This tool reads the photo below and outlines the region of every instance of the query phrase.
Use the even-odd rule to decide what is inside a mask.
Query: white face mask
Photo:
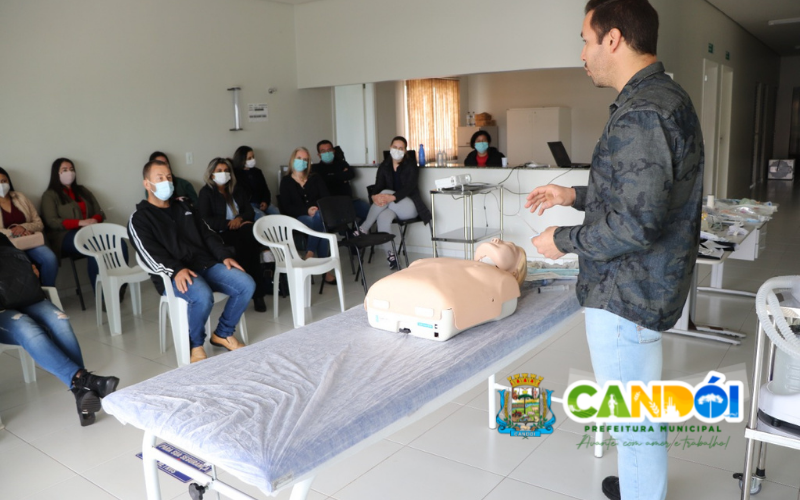
[[[390,154],[392,158],[396,161],[401,161],[405,155],[405,152],[401,150],[395,148],[391,148],[390,150]]]
[[[10,184],[8,183],[0,183],[0,197],[4,197],[9,193],[10,189]]]
[[[76,175],[74,171],[64,171],[59,174],[59,178],[61,183],[66,186],[70,186],[74,181]]]
[[[254,158],[252,159],[247,160],[245,164],[247,168],[252,168],[256,166],[256,161]]]
[[[217,172],[213,174],[213,176],[214,182],[218,185],[224,185],[230,181],[231,177],[231,176],[229,172]]]

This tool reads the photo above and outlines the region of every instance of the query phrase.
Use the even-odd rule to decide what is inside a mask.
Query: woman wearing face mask
[[[483,167],[488,166],[497,167],[501,167],[504,156],[497,148],[490,146],[491,142],[491,137],[489,133],[483,130],[479,130],[473,134],[470,141],[470,145],[474,150],[469,153],[464,162],[464,166],[474,166]]]
[[[373,204],[370,208],[367,218],[356,233],[367,233],[373,224],[377,223],[379,232],[391,232],[391,226],[394,219],[406,220],[419,216],[426,225],[431,221],[431,212],[421,199],[418,187],[418,171],[416,163],[407,155],[407,140],[399,135],[393,139],[390,148],[390,158],[385,160],[378,168],[373,192],[377,193],[372,196]],[[390,270],[398,269],[397,258],[386,243],[383,247],[387,254]]]
[[[61,258],[67,256],[83,257],[74,244],[75,235],[82,227],[103,222],[105,218],[102,209],[91,191],[77,182],[75,164],[67,158],[57,158],[52,165],[48,189],[43,193],[41,201],[42,215],[46,229],[45,234],[48,244],[60,263]],[[98,266],[94,258],[88,258],[88,273],[91,285],[95,289]],[[127,246],[123,244],[123,253],[127,260]]]
[[[0,167],[0,206],[2,210],[0,218],[0,231],[10,239],[18,237],[31,235],[43,232],[44,225],[35,207],[23,193],[15,191],[9,175],[4,169]],[[58,261],[53,251],[44,244],[36,247],[24,250],[27,256],[38,268],[43,286],[55,286],[58,269]]]
[[[266,288],[260,263],[262,248],[255,238],[252,228],[255,215],[246,193],[232,174],[233,169],[229,160],[222,158],[215,158],[209,164],[204,176],[205,186],[200,190],[197,208],[200,215],[212,230],[219,232],[225,244],[234,248],[237,260],[257,284],[253,295],[254,307],[257,312],[265,312],[267,308],[264,299]]]
[[[288,173],[281,179],[280,190],[281,207],[283,214],[296,218],[312,230],[324,232],[322,218],[317,205],[319,199],[330,196],[323,179],[317,175],[309,173],[310,159],[309,151],[304,146],[294,150],[290,156]],[[306,258],[319,257],[326,257],[330,255],[328,241],[312,236],[308,236]],[[336,284],[335,275],[331,272],[327,272],[325,279],[326,283]]]
[[[255,220],[267,214],[271,215],[280,214],[279,210],[275,206],[271,204],[271,194],[264,176],[262,170],[257,167],[253,149],[248,146],[240,146],[235,152],[233,159],[233,170],[239,184],[246,189],[249,196],[249,200],[255,212]]]

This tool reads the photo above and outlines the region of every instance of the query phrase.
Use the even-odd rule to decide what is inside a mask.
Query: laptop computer
[[[560,141],[547,143],[556,162],[557,166],[564,168],[590,168],[591,165],[586,163],[572,163],[568,154],[562,142]]]

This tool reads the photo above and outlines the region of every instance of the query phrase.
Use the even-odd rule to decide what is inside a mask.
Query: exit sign
[[[714,52],[714,47],[713,43],[709,43],[708,46],[708,52],[711,54],[715,53]]]

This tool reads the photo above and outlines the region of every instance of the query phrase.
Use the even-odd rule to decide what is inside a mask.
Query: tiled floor
[[[328,469],[314,480],[310,500],[422,499],[497,500],[510,498],[565,499],[602,499],[600,480],[616,471],[616,454],[612,448],[602,460],[593,457],[591,450],[577,448],[584,430],[555,407],[558,429],[548,437],[525,439],[508,437],[487,429],[487,389],[481,384],[420,421]],[[139,453],[142,433],[100,413],[96,425],[80,428],[71,395],[52,375],[37,369],[38,382],[25,385],[18,360],[8,351],[0,355],[0,415],[7,429],[0,431],[0,499],[97,500],[145,498],[141,462],[134,454]],[[127,300],[122,336],[110,337],[107,324],[97,328],[93,309],[82,312],[75,297],[62,298],[82,346],[88,368],[102,374],[116,374],[126,386],[176,367],[173,349],[162,355],[158,350],[157,297],[149,283],[143,283],[144,315],[134,318]],[[739,499],[738,485],[731,475],[741,470],[744,450],[743,424],[724,424],[722,437],[731,436],[727,449],[673,449],[669,455],[669,499]],[[800,195],[793,202],[791,185],[774,182],[759,197],[781,202],[780,211],[768,227],[768,248],[757,262],[730,261],[725,268],[725,287],[754,291],[771,276],[800,274]],[[513,373],[533,372],[545,377],[545,386],[561,393],[571,380],[592,375],[582,316],[578,314],[541,347],[522,355],[518,362],[496,375],[502,380]],[[664,339],[664,378],[699,378],[710,369],[749,374],[754,343],[751,335],[740,347],[668,335]],[[700,294],[697,320],[752,334],[757,327],[752,299],[708,294]],[[800,484],[800,454],[773,445],[768,453],[767,481],[757,499],[798,499]],[[280,316],[274,320],[271,302],[268,314],[246,311],[251,343],[292,329],[288,299],[280,299]],[[314,320],[339,312],[334,287],[327,287],[322,297],[314,293]],[[186,485],[162,474],[163,499],[189,499]],[[358,306],[364,299],[359,284],[346,280],[346,307]],[[377,257],[367,272],[372,282],[387,273],[384,259]],[[238,483],[223,471],[222,475],[256,498],[265,497],[252,488]],[[701,268],[701,284],[707,284],[710,270]]]

